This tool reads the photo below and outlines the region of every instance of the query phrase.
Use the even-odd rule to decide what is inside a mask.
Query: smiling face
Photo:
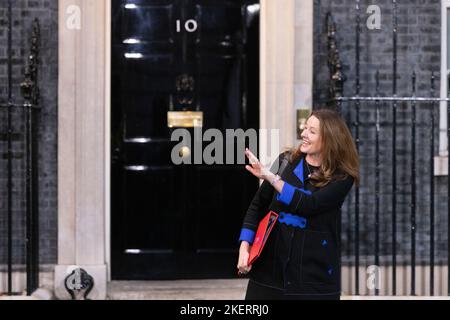
[[[314,116],[311,116],[306,123],[305,127],[301,135],[303,141],[300,147],[301,152],[304,154],[308,154],[312,156],[320,155],[321,151],[321,141],[320,126],[320,122],[318,118]]]

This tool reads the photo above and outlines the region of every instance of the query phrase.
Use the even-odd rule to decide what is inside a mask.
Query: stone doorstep
[[[0,293],[0,300],[53,300],[54,298],[52,290],[51,290],[47,288],[39,288],[30,295],[32,296],[28,296],[24,293],[23,293],[19,295],[8,296],[4,293]]]
[[[341,296],[341,300],[367,300],[365,301],[372,300],[450,300],[450,296]]]
[[[12,297],[6,296],[0,296],[0,300],[7,301],[25,300],[42,300],[35,297],[27,296],[10,296]]]
[[[203,293],[191,291],[191,292],[164,291],[159,293],[151,292],[146,293],[144,292],[124,292],[112,293],[111,297],[109,294],[107,300],[243,300],[243,293],[229,292],[231,293],[221,292],[217,292],[211,293],[203,292]],[[446,296],[436,296],[432,297],[418,296],[414,297],[408,296],[349,296],[342,296],[341,301],[352,300],[368,301],[373,300],[450,300],[450,297]],[[31,296],[0,296],[0,301],[19,301],[46,300]]]
[[[167,281],[113,281],[108,284],[108,299],[111,300],[242,300],[245,296],[245,291],[247,286],[248,280],[242,279],[232,280],[189,280]]]
[[[142,289],[145,290],[150,288],[153,289],[202,289],[209,288],[213,289],[246,288],[248,283],[248,279],[227,279],[223,280],[219,279],[214,279],[210,280],[178,280],[156,281],[112,281],[108,283],[108,290],[123,289],[127,289],[138,290]]]
[[[190,280],[168,281],[113,281],[108,284],[108,299],[111,300],[243,300],[245,296],[245,291],[249,280],[243,279],[232,280]],[[438,300],[450,300],[449,296],[355,296],[343,295],[340,300]]]
[[[245,291],[248,283],[248,279],[231,279],[229,280],[188,280],[166,281],[113,281],[108,283],[107,288],[107,299],[110,300],[243,300],[245,296]],[[450,296],[357,296],[343,295],[340,300],[445,300],[450,300]],[[20,295],[10,297],[0,294],[0,300],[51,300],[53,292],[49,289],[41,288],[36,291],[32,296]]]
[[[384,296],[375,297],[367,296],[343,296],[340,300],[358,300],[362,301],[363,300],[367,301],[372,300],[450,300],[450,297],[442,296],[436,297],[414,297],[404,296],[400,297]],[[156,295],[150,300],[202,300],[200,296],[190,295],[180,295],[175,292],[171,294],[162,294]],[[25,296],[15,296],[11,297],[5,296],[0,296],[0,301],[23,301],[42,300],[35,297]],[[108,300],[141,300],[146,299],[138,294],[132,294],[132,293],[128,295],[127,299],[124,297],[115,298],[114,296],[108,298]],[[220,295],[214,296],[220,300],[241,300],[244,299],[240,297],[238,298],[234,297],[234,295],[227,296],[227,295],[220,296]],[[206,300],[213,300],[213,296],[206,296],[202,297]]]

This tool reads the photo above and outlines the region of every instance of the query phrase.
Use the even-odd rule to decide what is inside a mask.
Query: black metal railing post
[[[416,254],[416,154],[416,150],[415,146],[416,140],[416,102],[412,100],[411,104],[412,110],[412,118],[411,133],[412,137],[411,152],[411,295],[414,296],[415,294],[415,276]],[[413,70],[412,81],[412,96],[415,97],[416,95],[416,74]]]
[[[397,134],[396,130],[397,118],[397,103],[398,102],[394,101],[392,111],[392,181],[392,282],[392,293],[395,297],[396,293],[396,244],[397,240],[396,231],[396,211],[397,199],[396,195],[397,191],[397,181],[396,177],[397,173],[396,167],[397,161],[396,154]],[[397,4],[396,0],[392,0],[393,10],[393,80],[392,89],[394,98],[397,94]]]
[[[355,287],[355,294],[359,296],[359,256],[360,252],[359,241],[359,211],[360,191],[357,186],[355,189]],[[356,90],[355,94],[357,98],[360,93],[360,38],[361,28],[360,5],[360,0],[356,0],[356,43]],[[360,147],[359,132],[360,118],[359,120],[360,112],[360,101],[357,99],[355,104],[356,110],[356,117],[354,125],[355,127],[355,141],[357,150],[359,155]]]
[[[327,34],[328,62],[328,66],[330,73],[329,98],[328,106],[329,104],[334,108],[341,114],[341,101],[337,98],[343,96],[344,84],[346,77],[343,72],[338,48],[337,44],[336,33],[336,25],[332,16],[329,11],[326,16]]]
[[[435,221],[434,216],[435,212],[434,205],[434,146],[435,142],[434,141],[435,121],[434,116],[435,103],[434,100],[431,104],[430,119],[431,127],[430,150],[430,295],[433,296],[434,294],[434,243],[435,239],[434,234],[434,227]],[[435,92],[435,77],[434,72],[432,72],[431,79],[431,83],[430,96],[434,98]]]
[[[39,286],[39,233],[38,182],[38,166],[38,162],[37,116],[40,94],[38,84],[38,67],[39,61],[40,29],[39,22],[35,18],[33,25],[32,42],[27,69],[25,73],[25,79],[21,86],[21,92],[26,102],[24,105],[26,133],[25,135],[26,147],[26,211],[27,222],[26,231],[27,236],[26,240],[27,262],[27,292],[30,296]]]
[[[13,262],[12,260],[13,242],[12,227],[13,229],[12,204],[12,109],[13,105],[12,68],[12,0],[8,0],[8,27],[7,31],[8,37],[7,51],[8,61],[8,85],[7,118],[7,191],[7,228],[8,232],[7,239],[7,263],[8,285],[7,284],[8,295],[12,295],[12,266]]]
[[[14,103],[13,84],[13,47],[12,36],[13,14],[12,0],[8,0],[7,9],[7,87],[7,102],[0,102],[0,110],[5,110],[7,115],[6,141],[7,139],[6,152],[7,167],[6,174],[6,224],[7,228],[6,241],[7,270],[6,291],[9,296],[17,294],[20,288],[13,288],[14,264],[20,260],[18,256],[14,256],[16,245],[14,234],[14,225],[22,220],[17,218],[17,223],[13,218],[13,191],[14,185],[13,180],[14,157],[13,150],[13,138],[23,136],[19,133],[15,132],[20,126],[13,123],[13,111],[24,112],[25,132],[24,136],[25,148],[25,194],[26,216],[25,222],[26,232],[25,244],[26,248],[26,265],[27,291],[29,295],[39,287],[39,231],[38,224],[39,220],[38,207],[38,142],[37,129],[39,125],[38,120],[39,103],[38,70],[40,35],[40,29],[38,20],[34,19],[33,26],[31,52],[28,57],[29,61],[25,74],[25,80],[20,85],[24,103]],[[19,170],[15,170],[14,174],[21,174]]]
[[[375,100],[376,116],[376,122],[375,145],[375,196],[375,266],[379,267],[380,265],[379,249],[380,245],[380,239],[379,235],[380,231],[380,143],[379,139],[380,131],[380,102]],[[379,72],[377,69],[376,76],[376,96],[380,96],[380,89]],[[377,278],[377,285],[375,289],[375,295],[379,295],[378,280]]]

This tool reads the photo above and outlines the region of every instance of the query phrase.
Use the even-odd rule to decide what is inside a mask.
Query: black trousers
[[[265,286],[250,280],[248,284],[245,300],[340,300],[340,294],[309,295],[302,294],[300,295],[294,294],[287,294],[282,290]]]

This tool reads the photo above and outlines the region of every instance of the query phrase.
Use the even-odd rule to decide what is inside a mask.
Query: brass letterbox
[[[186,128],[203,127],[203,112],[183,111],[171,111],[167,113],[168,123],[168,127],[171,128],[179,127],[182,128]]]

